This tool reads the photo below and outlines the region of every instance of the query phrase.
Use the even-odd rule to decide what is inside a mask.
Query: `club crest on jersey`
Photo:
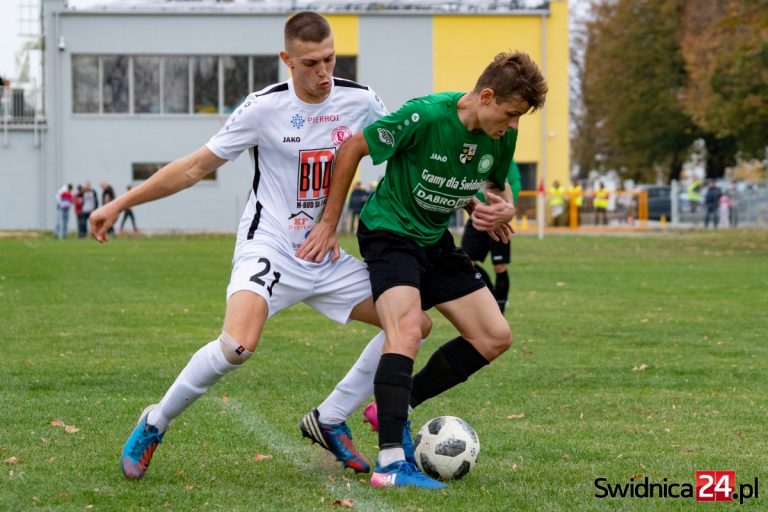
[[[481,173],[486,173],[490,171],[493,165],[494,161],[494,157],[489,154],[484,154],[480,159],[478,166],[478,171]]]
[[[464,164],[473,160],[475,154],[477,149],[477,144],[466,144],[466,142],[463,146],[462,151],[459,157],[460,162]]]
[[[297,129],[301,129],[304,126],[305,120],[300,114],[295,114],[291,117],[290,122],[293,127]]]
[[[352,136],[352,132],[348,127],[344,126],[338,126],[334,128],[331,134],[331,138],[334,145],[339,146],[345,141]]]

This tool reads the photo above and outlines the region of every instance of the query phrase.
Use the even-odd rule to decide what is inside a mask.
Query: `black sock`
[[[488,287],[493,294],[494,287],[489,275],[488,274],[479,264],[475,264],[475,270],[479,273],[482,279]]]
[[[496,279],[495,286],[493,290],[493,294],[500,308],[502,313],[504,313],[509,291],[509,276],[506,270],[495,275]]]
[[[408,406],[412,385],[413,359],[401,354],[387,353],[381,356],[374,380],[374,394],[378,410],[379,432],[379,449],[402,447],[403,431],[404,424],[408,416]]]
[[[423,402],[441,393],[466,380],[473,374],[490,363],[463,337],[458,337],[445,344],[435,351],[426,364],[413,378],[413,387],[410,398],[410,405],[414,408]]]

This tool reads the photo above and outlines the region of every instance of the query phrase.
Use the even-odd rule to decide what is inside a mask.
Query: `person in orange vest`
[[[583,204],[583,199],[584,193],[582,188],[578,181],[579,180],[572,180],[572,184],[568,190],[569,220],[570,220],[569,224],[573,227],[578,227],[580,222],[581,208]]]
[[[566,226],[566,212],[565,189],[561,186],[559,181],[555,180],[552,186],[549,190],[549,202],[551,210],[552,224],[554,226]]]
[[[595,190],[593,202],[595,209],[595,225],[604,224],[602,225],[607,225],[607,211],[610,193],[604,186],[603,182],[599,182],[599,187],[596,192]]]

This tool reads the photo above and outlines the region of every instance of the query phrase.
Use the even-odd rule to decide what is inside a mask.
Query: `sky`
[[[18,46],[18,41],[16,35],[18,31],[18,0],[0,0],[0,74],[4,77],[10,76],[14,74],[14,59],[15,51]]]

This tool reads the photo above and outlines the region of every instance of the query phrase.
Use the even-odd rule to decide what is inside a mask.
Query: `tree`
[[[596,5],[594,20],[587,24],[588,41],[585,56],[582,89],[584,109],[575,141],[575,159],[582,166],[592,159],[591,168],[616,168],[622,176],[645,181],[654,179],[659,170],[674,177],[679,172],[689,147],[698,135],[696,127],[682,105],[679,98],[687,80],[678,37],[685,0],[604,0]],[[594,144],[594,153],[587,147]]]
[[[725,166],[734,164],[736,151],[740,151],[743,157],[764,156],[767,144],[768,122],[768,0],[724,0],[717,2],[685,1],[681,39],[682,52],[689,80],[682,96],[682,103],[699,127],[710,135],[707,139],[707,148],[712,157],[708,163],[708,175],[715,177],[723,176]]]

